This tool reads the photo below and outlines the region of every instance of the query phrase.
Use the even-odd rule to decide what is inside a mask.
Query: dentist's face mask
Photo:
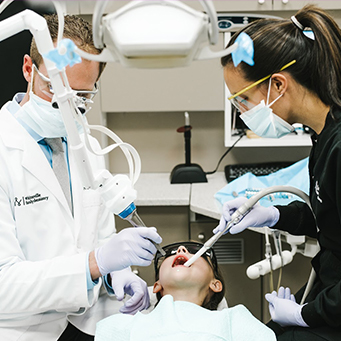
[[[278,116],[272,112],[271,106],[283,95],[278,96],[275,100],[269,103],[269,99],[271,86],[271,79],[270,77],[266,105],[263,99],[258,105],[257,105],[245,111],[239,116],[249,128],[256,134],[261,137],[268,138],[279,138],[290,133],[294,131],[294,127]],[[243,106],[248,108],[245,103]]]
[[[29,127],[40,136],[45,138],[46,137],[50,138],[59,137],[66,137],[67,133],[60,110],[53,107],[51,102],[45,100],[33,93],[33,84],[36,71],[36,76],[41,77],[33,65],[32,74],[32,80],[30,86],[29,96],[30,98],[15,115],[16,119]],[[46,96],[48,92],[42,89],[46,87],[45,83],[41,83],[45,85],[40,89]],[[81,127],[77,122],[78,130],[82,131]],[[45,79],[36,80],[40,81]]]

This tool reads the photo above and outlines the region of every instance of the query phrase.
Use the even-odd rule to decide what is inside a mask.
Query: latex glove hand
[[[156,252],[156,248],[150,240],[151,240],[158,244],[162,242],[162,238],[159,236],[154,227],[146,228],[148,227],[139,227],[137,228],[126,228],[115,235],[105,244],[95,250],[95,257],[100,272],[103,276],[111,272],[121,270],[132,265],[141,266],[146,266],[150,265]]]
[[[247,215],[238,223],[231,228],[229,232],[232,234],[236,234],[241,232],[250,227],[265,227],[263,226],[272,227],[277,223],[279,219],[279,213],[278,209],[273,206],[267,207],[263,207],[258,203],[253,206]],[[224,230],[227,224],[231,219],[232,214],[249,199],[242,197],[226,202],[223,206],[222,217],[219,224],[213,231],[214,234]]]
[[[309,327],[305,322],[302,317],[301,312],[303,305],[297,304],[294,295],[292,295],[289,288],[285,289],[281,286],[278,292],[274,291],[265,295],[266,300],[269,302],[269,310],[273,321],[277,323],[283,327],[292,326]]]
[[[120,301],[124,298],[125,294],[131,295],[131,298],[125,302],[124,306],[119,309],[120,313],[130,314],[134,314],[138,312],[148,308],[150,305],[150,299],[146,282],[136,275],[128,268],[120,271],[110,273],[111,277],[111,281],[112,287],[117,299]]]

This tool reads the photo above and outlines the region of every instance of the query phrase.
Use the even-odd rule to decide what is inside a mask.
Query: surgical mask
[[[271,80],[270,78],[267,100],[267,105],[263,100],[256,106],[240,115],[240,117],[249,128],[256,134],[261,137],[268,138],[279,138],[288,134],[294,131],[294,127],[278,116],[272,112],[271,106],[283,95],[278,96],[274,101],[269,104],[268,105],[271,86]]]
[[[32,81],[29,93],[30,98],[18,111],[15,115],[16,119],[20,122],[24,123],[40,136],[49,138],[60,137],[66,137],[67,133],[62,117],[60,110],[53,108],[51,103],[41,98],[32,92]],[[83,131],[82,127],[76,122],[79,133]]]

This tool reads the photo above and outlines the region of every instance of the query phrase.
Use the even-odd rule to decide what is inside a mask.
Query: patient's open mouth
[[[183,266],[186,262],[188,259],[188,257],[184,255],[180,255],[176,257],[173,262],[172,267],[179,266]]]

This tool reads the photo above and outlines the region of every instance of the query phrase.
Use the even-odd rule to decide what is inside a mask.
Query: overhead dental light
[[[200,1],[207,14],[193,9],[177,0],[153,0],[151,1],[132,1],[113,13],[103,16],[108,1],[97,1],[93,17],[93,33],[95,46],[104,50],[98,58],[104,61],[116,61],[128,67],[147,68],[161,68],[185,66],[190,64],[194,60],[217,58],[232,52],[232,50],[224,50],[217,52],[212,51],[209,46],[218,43],[218,32],[217,15],[211,1],[206,0]],[[86,57],[81,51],[77,51],[81,56]]]

